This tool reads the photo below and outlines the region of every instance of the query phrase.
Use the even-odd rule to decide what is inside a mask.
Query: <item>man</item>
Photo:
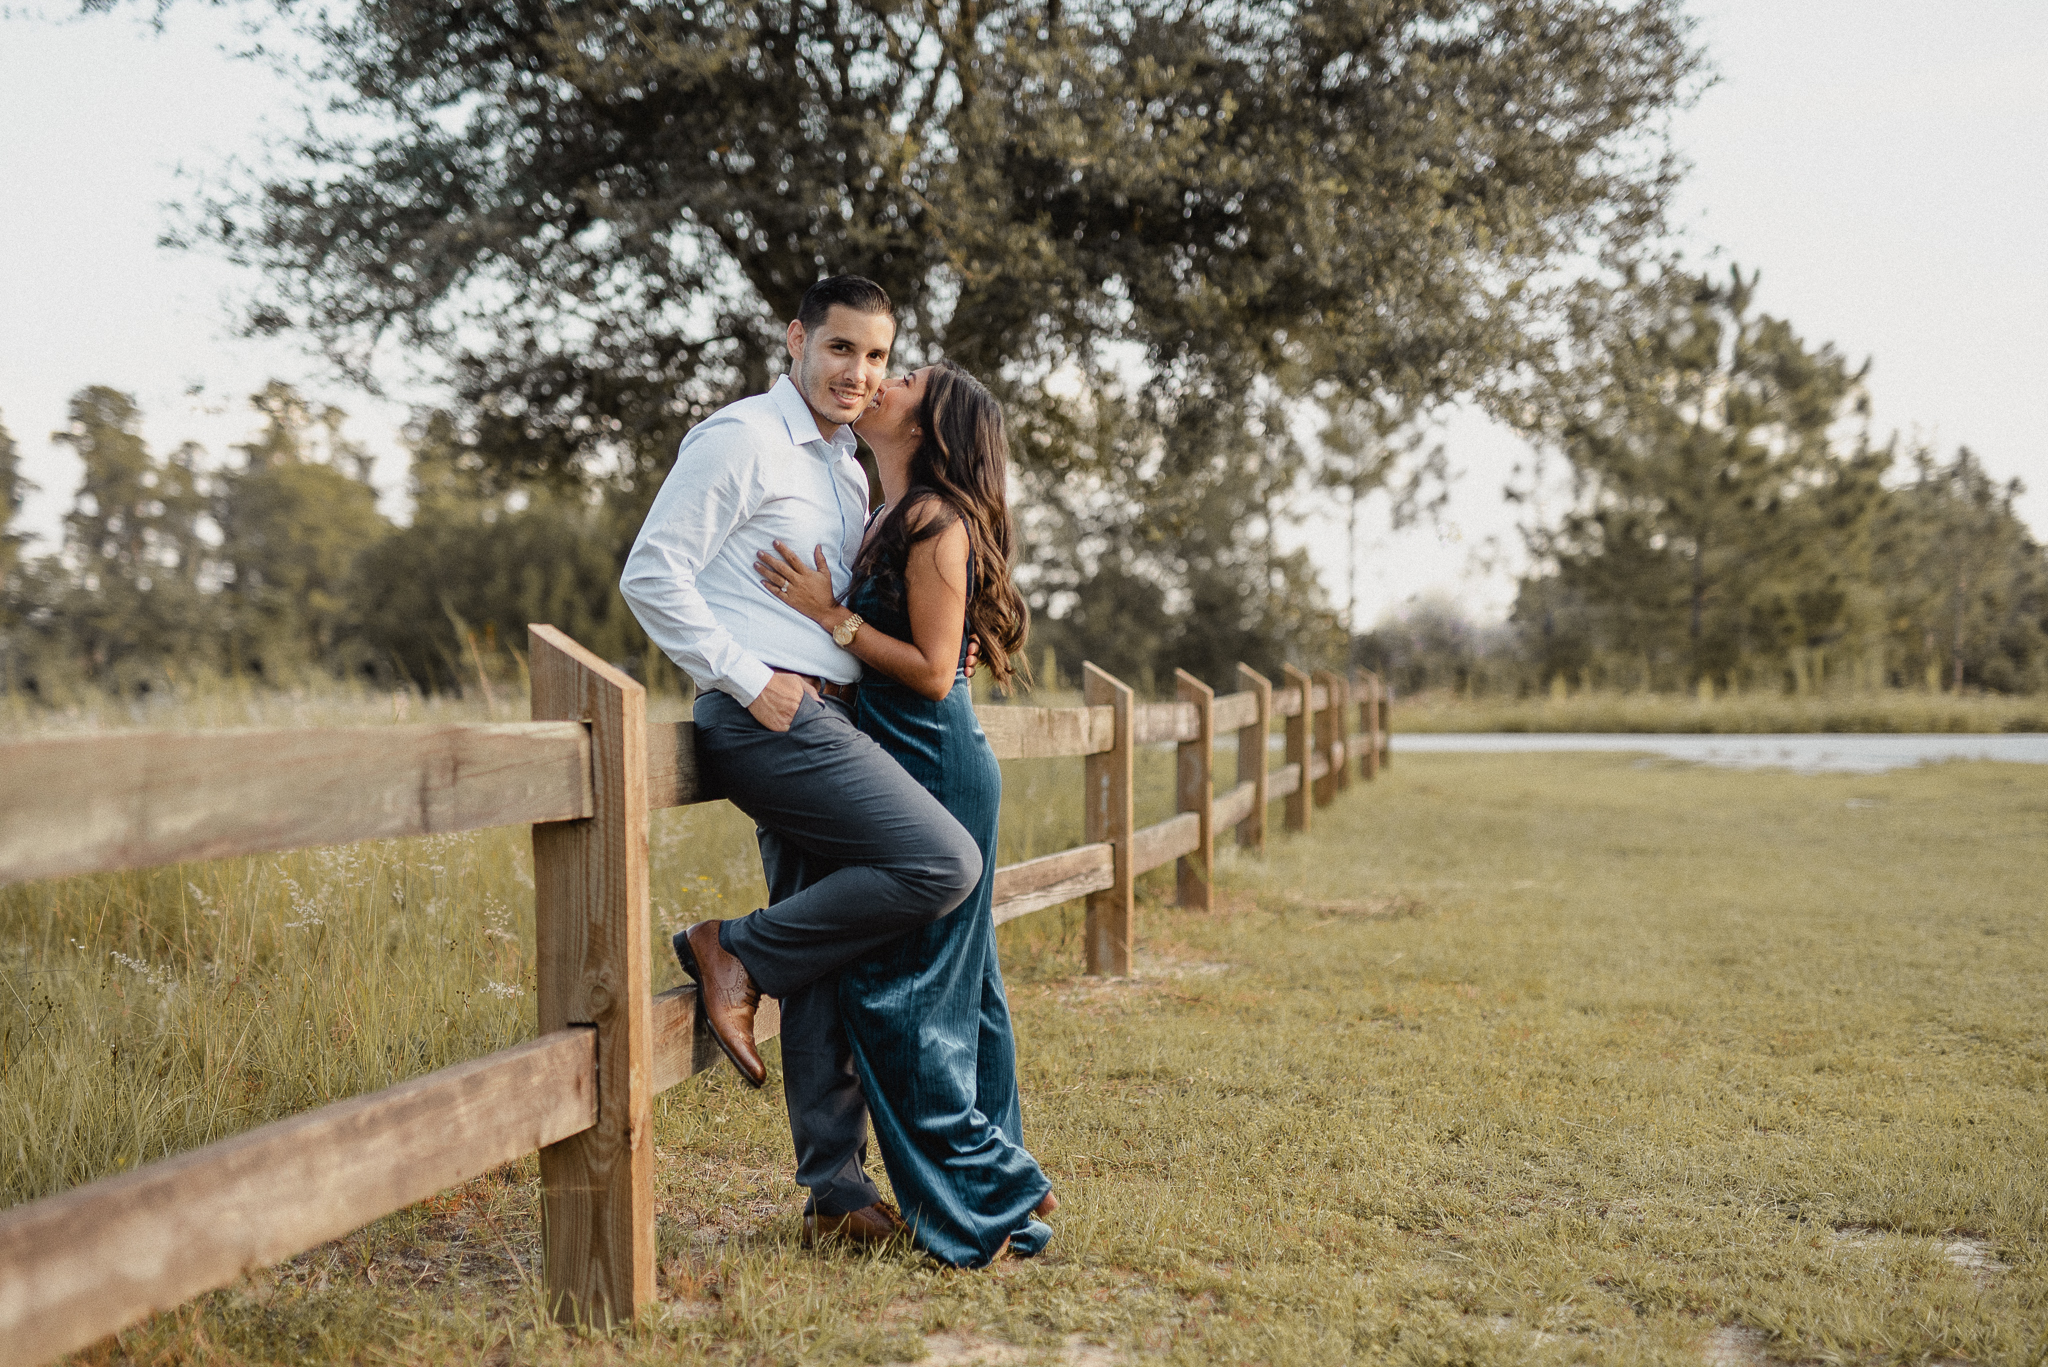
[[[728,405],[690,430],[634,544],[620,590],[651,638],[695,680],[698,757],[714,789],[755,819],[771,905],[734,921],[698,923],[675,935],[673,947],[697,984],[706,1023],[734,1066],[756,1088],[766,1079],[752,1031],[756,1003],[765,992],[781,1001],[784,1081],[809,1239],[832,1232],[863,1241],[886,1239],[900,1226],[864,1170],[868,1117],[838,1013],[836,972],[843,964],[953,910],[979,883],[983,862],[971,837],[935,799],[853,724],[844,698],[861,667],[831,636],[763,590],[753,560],[774,543],[823,547],[836,591],[844,592],[862,536],[869,495],[849,425],[867,409],[885,377],[896,328],[892,307],[881,287],[861,277],[839,275],[812,285],[787,331],[792,370],[766,393]]]

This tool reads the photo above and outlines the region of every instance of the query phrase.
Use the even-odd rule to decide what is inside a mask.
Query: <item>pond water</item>
[[[1397,730],[1392,738],[1394,754],[1410,753],[1613,752],[1649,753],[1689,762],[1740,768],[1780,767],[1807,773],[1872,773],[1943,760],[1990,760],[2048,765],[2048,734],[1831,734],[1713,735],[1607,733],[1402,733]]]

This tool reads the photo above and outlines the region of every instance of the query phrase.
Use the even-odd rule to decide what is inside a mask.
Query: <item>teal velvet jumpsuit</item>
[[[949,1266],[978,1267],[990,1261],[1008,1238],[1012,1254],[1036,1255],[1052,1235],[1049,1227],[1030,1214],[1052,1185],[1023,1145],[1012,1026],[999,965],[991,912],[1001,771],[973,712],[969,681],[961,672],[945,700],[934,702],[870,669],[859,686],[855,722],[955,816],[981,848],[985,868],[978,888],[952,912],[841,971],[839,1005],[871,1114],[875,1138],[904,1218],[917,1245]],[[846,603],[874,629],[906,641],[912,639],[901,577],[875,575],[856,586]]]

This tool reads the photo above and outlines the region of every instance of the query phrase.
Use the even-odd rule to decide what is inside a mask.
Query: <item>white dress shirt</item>
[[[717,689],[749,705],[769,682],[772,667],[848,684],[860,678],[861,664],[825,631],[762,587],[754,560],[778,538],[811,563],[813,547],[823,546],[836,595],[845,593],[864,528],[870,494],[850,427],[840,426],[826,439],[795,384],[785,375],[767,393],[740,400],[717,411],[689,431],[636,539],[622,575],[620,590],[650,638],[690,676],[700,690]]]

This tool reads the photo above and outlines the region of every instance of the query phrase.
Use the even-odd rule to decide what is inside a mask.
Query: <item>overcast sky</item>
[[[2048,2],[1985,0],[1950,7],[1865,0],[1694,0],[1701,36],[1722,79],[1674,124],[1677,145],[1695,166],[1678,202],[1692,260],[1763,270],[1759,307],[1875,366],[1870,381],[1879,432],[1974,448],[1994,473],[2026,479],[2025,513],[2038,531],[2048,530],[2048,444],[2039,417],[2048,360],[2048,81]],[[216,258],[158,248],[167,203],[188,191],[177,172],[254,159],[296,124],[297,92],[264,68],[222,55],[237,39],[231,15],[199,5],[173,6],[161,34],[140,21],[153,5],[80,21],[65,6],[0,3],[0,413],[41,489],[25,513],[29,528],[53,535],[78,478],[75,461],[48,441],[76,388],[102,382],[137,394],[156,449],[196,439],[220,462],[254,425],[245,397],[276,375],[354,413],[354,433],[380,454],[377,476],[395,513],[404,471],[396,431],[417,391],[382,402],[340,390],[288,343],[233,338],[228,301],[247,283]],[[1511,601],[1520,539],[1500,489],[1528,452],[1510,436],[1467,414],[1442,432],[1459,479],[1442,524],[1397,534],[1370,525],[1358,584],[1361,625],[1431,590],[1455,595],[1477,617],[1499,617]],[[1340,528],[1304,528],[1341,603],[1346,560]]]

